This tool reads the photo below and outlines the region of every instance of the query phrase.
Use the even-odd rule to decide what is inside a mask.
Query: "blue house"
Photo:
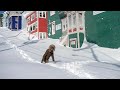
[[[22,13],[15,11],[9,11],[8,25],[8,28],[13,31],[21,30],[22,28]]]
[[[9,19],[9,29],[14,30],[20,30],[22,27],[22,16],[11,16]]]

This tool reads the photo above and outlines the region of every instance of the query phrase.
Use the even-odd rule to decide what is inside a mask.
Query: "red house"
[[[31,13],[27,15],[26,20],[27,18],[27,31],[29,31],[29,38],[31,38],[31,36],[35,36],[39,39],[44,39],[48,37],[47,30],[47,11],[35,11],[31,12]]]

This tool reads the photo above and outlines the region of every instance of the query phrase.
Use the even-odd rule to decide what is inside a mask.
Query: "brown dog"
[[[44,55],[43,56],[41,63],[43,63],[44,60],[45,63],[49,63],[48,62],[51,55],[53,61],[55,61],[54,58],[55,45],[51,44],[47,50],[46,51]]]

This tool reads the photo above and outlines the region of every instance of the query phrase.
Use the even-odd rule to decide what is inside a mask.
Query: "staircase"
[[[68,37],[67,31],[64,31],[61,37],[60,36],[59,44],[63,46],[66,45],[67,45],[67,41]]]

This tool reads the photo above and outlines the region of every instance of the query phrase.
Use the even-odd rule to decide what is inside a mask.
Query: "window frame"
[[[68,17],[69,24],[69,28],[73,27],[72,26],[72,16],[71,13]]]
[[[35,14],[34,12],[31,16],[31,20],[32,22],[35,18]],[[34,17],[34,18],[33,19],[33,17]]]
[[[82,16],[83,14],[82,13],[78,13],[78,18],[79,24],[82,24],[83,20],[82,22]]]
[[[76,26],[76,13],[73,13],[73,26]]]
[[[39,11],[39,18],[46,18],[46,11]],[[41,15],[40,16],[40,14],[41,14]]]
[[[52,35],[54,35],[56,31],[56,25],[54,20],[52,23]],[[53,24],[54,24],[54,25],[53,26]],[[54,28],[53,29],[53,27],[54,27]]]

